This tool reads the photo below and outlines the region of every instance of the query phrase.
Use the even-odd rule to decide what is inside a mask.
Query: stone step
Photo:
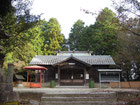
[[[51,94],[44,94],[41,98],[41,105],[119,105],[116,101],[117,97],[116,99],[116,93],[114,92],[95,92],[91,93],[67,93]],[[123,105],[122,103],[121,105]]]
[[[41,101],[116,101],[116,98],[114,97],[87,97],[83,96],[85,97],[41,97]]]
[[[105,101],[75,101],[77,102],[73,101],[41,101],[40,105],[124,105],[127,103],[121,102],[117,103],[116,101],[109,102]]]
[[[112,98],[116,97],[116,93],[114,92],[96,92],[92,93],[73,93],[69,94],[71,93],[66,94],[68,93],[64,94],[66,93],[60,94],[62,93],[56,94],[44,94],[43,97],[112,97]]]

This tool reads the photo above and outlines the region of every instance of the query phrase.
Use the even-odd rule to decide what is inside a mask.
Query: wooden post
[[[121,87],[120,82],[120,71],[119,74],[119,89]]]
[[[31,69],[30,76],[30,80],[29,80],[31,84],[31,79],[32,71]]]
[[[28,87],[28,80],[29,70],[27,70],[27,89]]]
[[[84,87],[86,84],[86,68],[84,68]]]
[[[43,89],[44,87],[44,70],[43,72]]]
[[[58,64],[58,84],[60,87],[60,66]]]
[[[35,69],[35,81],[37,84],[37,73]]]
[[[42,75],[42,71],[40,69],[40,87],[41,87]]]
[[[101,72],[99,72],[99,77],[100,87],[101,89]]]

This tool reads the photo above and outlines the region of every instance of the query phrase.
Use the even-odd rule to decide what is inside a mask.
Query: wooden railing
[[[60,80],[60,85],[84,85],[84,80],[79,79],[75,79],[71,80],[73,79],[69,80],[65,79],[67,80]]]

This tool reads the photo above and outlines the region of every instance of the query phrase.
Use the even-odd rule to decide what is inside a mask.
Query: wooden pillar
[[[43,72],[43,89],[44,87],[44,70]]]
[[[58,84],[60,87],[60,66],[58,64]]]
[[[100,87],[101,89],[101,72],[99,72],[99,77]]]
[[[37,78],[37,73],[35,69],[35,81],[37,84],[37,80],[38,76]]]
[[[119,74],[119,89],[121,87],[120,80],[120,71]]]
[[[27,70],[27,89],[28,87],[28,80],[29,70]]]
[[[84,68],[84,85],[86,85],[86,68]]]
[[[31,79],[32,71],[31,69],[30,76],[30,80],[29,80],[31,84]]]
[[[41,87],[42,75],[42,71],[40,69],[40,87]]]

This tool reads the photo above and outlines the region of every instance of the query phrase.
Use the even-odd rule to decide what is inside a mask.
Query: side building
[[[38,55],[33,58],[30,63],[32,65],[37,65],[46,67],[48,69],[45,74],[45,81],[47,82],[51,80],[55,80],[57,84],[57,85],[64,86],[82,86],[86,85],[89,81],[90,80],[94,80],[96,83],[100,82],[119,82],[120,80],[120,69],[115,69],[111,68],[114,67],[116,65],[114,61],[110,55],[91,55],[92,52],[90,51],[59,51],[58,50],[57,55],[48,56],[44,55]]]

